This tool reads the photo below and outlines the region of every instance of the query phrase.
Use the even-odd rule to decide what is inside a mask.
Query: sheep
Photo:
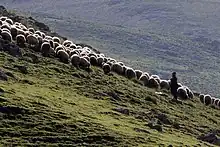
[[[186,86],[183,86],[186,90],[189,98],[193,98],[194,96],[193,92]]]
[[[97,65],[101,67],[103,65],[104,59],[103,57],[98,57],[97,60]]]
[[[59,50],[57,53],[57,57],[59,58],[61,62],[66,63],[70,62],[69,61],[69,54],[64,50]]]
[[[29,46],[35,48],[38,47],[39,41],[40,40],[36,39],[38,38],[33,35],[28,35],[26,39],[28,44],[31,45]]]
[[[67,46],[68,45],[73,44],[72,41],[66,40],[62,43],[63,46]]]
[[[2,38],[5,40],[6,40],[10,42],[12,41],[12,37],[10,33],[6,31],[2,31],[1,34]]]
[[[5,21],[7,18],[8,17],[2,16],[0,18],[1,21]]]
[[[63,46],[61,45],[60,45],[56,47],[55,49],[56,55],[58,51],[61,50],[65,50]]]
[[[34,34],[35,33],[35,29],[33,28],[28,28],[28,31],[33,33]]]
[[[112,71],[120,75],[123,74],[123,67],[118,63],[114,63],[111,68]]]
[[[154,78],[159,84],[160,82],[160,77],[157,75],[151,75],[151,78]]]
[[[136,77],[136,73],[132,68],[128,67],[125,71],[125,76],[129,79],[137,78]]]
[[[211,104],[211,101],[212,99],[210,95],[205,95],[204,98],[204,103],[206,106]]]
[[[124,66],[124,63],[122,62],[118,62],[118,64],[121,64],[119,65]]]
[[[59,43],[55,42],[53,42],[53,47],[54,49],[60,45]]]
[[[72,45],[71,43],[69,47],[72,49],[76,49],[76,45],[72,43]]]
[[[200,94],[199,96],[200,102],[204,104],[204,94]]]
[[[53,42],[61,43],[59,42],[61,42],[60,39],[61,38],[55,37],[52,38]]]
[[[89,61],[84,57],[80,57],[80,64],[79,65],[83,68],[87,69],[90,68],[90,64],[91,65]]]
[[[14,22],[9,18],[8,18],[4,21],[11,25],[13,25]]]
[[[97,58],[94,56],[90,56],[90,61],[91,65],[96,66],[98,63]]]
[[[71,59],[71,64],[76,67],[78,68],[80,63],[80,59],[79,55],[75,54],[72,55],[70,61]]]
[[[143,75],[145,75],[149,78],[148,79],[150,78],[150,74],[148,72],[144,72]]]
[[[147,86],[148,85],[149,77],[144,74],[143,73],[139,79],[143,84],[145,86]]]
[[[9,30],[11,30],[11,26],[10,26],[7,24],[3,24],[1,27],[1,29],[5,28]]]
[[[16,39],[17,34],[18,36],[17,28],[15,26],[11,26],[11,34],[13,39]]]
[[[21,35],[17,35],[16,38],[17,45],[20,47],[24,47],[25,45],[26,40],[25,36],[20,34]]]
[[[180,98],[185,100],[188,99],[189,95],[188,97],[187,91],[185,87],[179,87],[177,90],[177,96],[180,97]]]
[[[169,80],[161,80],[160,83],[160,88],[163,89],[169,90],[170,89],[170,85],[168,81]]]
[[[157,80],[156,79],[151,77],[151,79],[150,77],[147,85],[147,86],[151,88],[159,88],[159,84]]]
[[[50,49],[51,47],[49,43],[48,42],[44,42],[41,46],[41,52],[43,56],[48,57],[49,55]]]
[[[143,73],[141,70],[135,70],[137,80],[138,79],[139,79]]]
[[[104,63],[102,67],[103,70],[105,74],[106,74],[110,73],[111,69],[111,66],[109,64],[105,63]]]

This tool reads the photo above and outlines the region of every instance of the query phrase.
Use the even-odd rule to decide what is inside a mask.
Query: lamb
[[[54,37],[52,38],[53,42],[61,43],[59,42],[61,42],[59,38],[58,37]]]
[[[80,63],[80,59],[79,55],[75,54],[72,55],[70,60],[71,60],[72,65],[78,68]]]
[[[69,54],[64,50],[59,50],[57,53],[57,57],[59,58],[61,62],[66,63],[70,62],[69,61]]]
[[[89,61],[85,58],[84,57],[80,57],[80,64],[79,65],[83,68],[87,69],[90,68],[90,64],[91,65]]]
[[[147,86],[148,85],[149,77],[144,74],[143,73],[139,79],[143,84],[145,86]]]
[[[114,63],[111,68],[112,71],[120,75],[124,74],[123,73],[123,67],[118,63]]]
[[[189,96],[188,96],[186,88],[182,86],[183,87],[179,87],[177,90],[177,94],[179,98],[180,96],[180,98],[185,100],[188,99]]]
[[[2,38],[5,40],[6,40],[10,42],[12,41],[12,37],[10,33],[6,31],[2,31],[1,34]]]
[[[139,79],[143,73],[141,70],[135,70],[136,75],[137,79]]]
[[[168,81],[169,80],[161,80],[160,83],[160,88],[163,89],[169,90],[170,89],[170,85]]]
[[[104,65],[102,67],[103,70],[105,74],[106,74],[110,73],[111,69],[111,66],[108,64],[104,63]]]
[[[211,101],[212,99],[210,95],[205,95],[204,98],[204,103],[206,106],[211,104]]]
[[[21,35],[17,35],[16,38],[17,45],[20,47],[25,47],[26,40],[25,36],[20,34]]]
[[[128,67],[125,71],[125,76],[129,79],[137,78],[136,77],[136,73],[132,68]]]
[[[151,88],[159,88],[159,84],[157,80],[154,78],[150,77],[149,82],[148,80],[148,85],[147,86]]]
[[[48,57],[49,55],[51,46],[50,45],[48,42],[44,42],[41,46],[41,52],[43,56]]]

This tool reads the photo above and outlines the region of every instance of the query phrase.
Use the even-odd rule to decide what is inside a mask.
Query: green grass
[[[38,55],[40,62],[35,64],[30,62],[27,58],[16,58],[0,51],[0,67],[5,71],[11,72],[16,78],[11,78],[7,81],[1,81],[0,86],[5,92],[0,98],[0,143],[4,146],[16,145],[21,146],[41,146],[48,145],[55,146],[64,145],[89,146],[155,146],[159,145],[163,146],[167,146],[171,144],[174,146],[185,146],[200,145],[205,146],[207,145],[195,139],[200,135],[218,127],[220,123],[219,111],[210,107],[206,107],[199,102],[197,98],[187,101],[183,101],[184,105],[170,103],[171,96],[168,91],[163,91],[164,95],[162,96],[156,94],[154,89],[150,89],[141,85],[137,82],[115,74],[111,75],[105,75],[101,69],[97,67],[92,67],[93,72],[89,73],[85,71],[60,62],[56,59],[42,57]],[[166,124],[162,124],[163,128],[163,132],[159,132],[153,129],[150,129],[147,125],[152,118],[156,118],[160,114],[167,114],[170,123]],[[23,74],[13,65],[26,65],[28,68],[28,74]],[[114,110],[118,108],[125,108],[129,110],[129,116]],[[23,49],[23,53],[30,52],[28,49]],[[2,108],[7,108],[7,112],[3,111]],[[180,126],[177,130],[175,124]]]

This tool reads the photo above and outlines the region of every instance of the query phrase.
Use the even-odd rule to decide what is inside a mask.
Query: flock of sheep
[[[112,58],[108,57],[101,53],[99,54],[95,52],[91,49],[87,47],[83,47],[75,44],[69,40],[62,40],[55,36],[49,36],[42,32],[33,28],[28,28],[24,25],[18,22],[14,22],[9,18],[2,16],[0,19],[0,28],[1,26],[0,32],[2,39],[6,40],[10,42],[14,41],[20,47],[25,47],[27,46],[32,49],[38,52],[41,52],[43,56],[47,57],[52,53],[62,62],[67,64],[71,63],[71,65],[78,68],[89,69],[91,65],[101,67],[106,75],[111,72],[114,72],[118,74],[126,77],[129,79],[136,79],[140,81],[143,85],[152,88],[157,88],[169,90],[170,88],[170,80],[165,80],[161,79],[158,75],[151,75],[147,72],[143,72],[140,70],[135,70],[130,67],[126,66],[123,62],[119,62]],[[178,83],[179,87],[177,91],[178,93],[178,97],[182,99],[188,99],[194,97],[193,93],[189,88]],[[199,95],[201,102],[207,105],[211,104],[219,108],[220,104],[219,99],[212,98],[210,95]]]

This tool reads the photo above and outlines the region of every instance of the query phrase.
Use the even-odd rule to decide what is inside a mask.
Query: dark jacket
[[[177,78],[175,77],[173,77],[170,79],[171,81],[170,85],[171,89],[171,93],[176,93],[178,88]]]

